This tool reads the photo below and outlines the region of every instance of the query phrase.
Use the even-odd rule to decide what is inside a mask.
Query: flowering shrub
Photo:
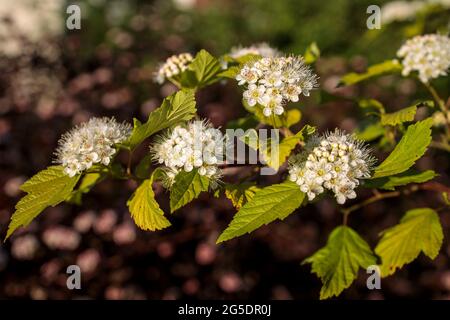
[[[303,262],[312,264],[312,271],[322,280],[321,299],[337,296],[355,280],[359,269],[378,264],[384,278],[416,258],[422,252],[434,260],[443,242],[443,232],[437,213],[450,204],[447,193],[442,193],[445,207],[441,208],[418,208],[407,211],[398,224],[384,231],[378,244],[374,249],[350,226],[349,215],[371,203],[388,198],[407,195],[420,189],[422,184],[437,176],[433,170],[418,172],[412,169],[416,161],[423,156],[429,145],[450,153],[450,134],[449,107],[430,84],[433,79],[448,74],[448,36],[430,35],[408,41],[398,54],[402,61],[391,60],[369,67],[365,73],[350,73],[341,78],[340,86],[348,86],[385,74],[416,78],[430,91],[432,100],[422,101],[395,112],[388,112],[380,102],[373,99],[359,99],[358,103],[367,113],[369,125],[351,135],[338,129],[320,135],[313,124],[306,124],[296,133],[289,128],[301,121],[301,113],[297,105],[303,96],[308,96],[313,89],[319,89],[319,80],[312,68],[320,53],[316,45],[311,45],[302,56],[284,55],[266,45],[257,45],[247,48],[237,48],[218,58],[201,49],[194,57],[187,53],[169,58],[155,73],[155,82],[170,81],[178,87],[178,91],[164,99],[160,107],[152,111],[145,122],[134,119],[133,124],[119,123],[113,118],[93,118],[63,136],[56,151],[56,164],[38,173],[20,187],[27,194],[17,203],[6,236],[10,237],[17,228],[27,225],[45,209],[66,201],[76,203],[100,181],[107,178],[136,181],[137,187],[127,203],[132,218],[140,229],[154,231],[169,227],[171,223],[154,198],[153,183],[161,183],[170,193],[170,211],[174,212],[206,192],[229,198],[238,212],[217,240],[217,244],[250,233],[268,223],[285,218],[309,203],[331,195],[339,206],[354,201],[341,209],[343,222],[332,231],[326,245]],[[237,89],[244,86],[242,103],[249,115],[237,122],[244,133],[236,138],[198,117],[194,93],[212,84],[225,81],[235,82]],[[252,166],[254,175],[246,177],[237,184],[224,183],[221,179],[232,165]],[[237,139],[258,154],[258,163],[242,163],[234,155]],[[262,174],[267,165],[280,182],[266,186],[254,184],[255,175]],[[134,151],[147,139],[151,139],[150,151],[134,169],[131,165]],[[264,141],[255,129],[274,128],[276,134]],[[373,196],[357,201],[359,188],[372,189]],[[64,234],[64,230],[47,232],[48,243]],[[119,153],[126,153],[129,159],[126,167],[114,157]],[[426,116],[416,122],[417,107],[426,108]],[[377,160],[374,154],[389,149],[390,154]],[[427,185],[429,189],[442,192],[442,188]],[[35,246],[31,238],[27,246]]]

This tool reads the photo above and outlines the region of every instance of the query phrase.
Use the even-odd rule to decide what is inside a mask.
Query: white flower
[[[382,23],[387,24],[396,21],[404,21],[413,19],[419,11],[423,9],[426,4],[426,1],[393,1],[389,2],[382,6],[381,11],[381,17]]]
[[[419,78],[423,83],[427,83],[432,79],[441,76],[446,76],[447,72],[450,67],[450,38],[447,36],[436,34],[428,34],[430,35],[417,36],[411,39],[407,40],[405,44],[397,51],[397,56],[403,59],[402,62],[403,67],[402,74],[407,77],[412,72],[417,70]]]
[[[62,165],[66,174],[72,177],[90,168],[95,164],[100,163],[104,165],[109,165],[114,154],[116,153],[115,144],[125,141],[131,133],[131,125],[124,123],[117,123],[114,118],[91,118],[88,122],[81,124],[62,136],[58,143],[59,145],[56,151],[56,158],[55,162]]]
[[[23,55],[31,56],[30,51],[42,57],[51,56],[55,55],[59,56],[59,47],[51,40],[64,35],[64,25],[63,17],[61,13],[64,8],[64,2],[52,0],[26,0],[16,1],[0,0],[0,40],[2,45],[0,47],[0,54],[10,58],[17,58]]]
[[[192,121],[183,126],[177,126],[172,131],[165,135],[160,136],[157,142],[151,146],[151,152],[154,160],[161,164],[164,164],[167,177],[165,186],[169,187],[173,184],[176,174],[182,170],[189,172],[197,168],[200,175],[208,176],[212,181],[216,181],[221,177],[221,172],[218,166],[222,159],[224,152],[224,138],[220,130],[213,128],[208,122],[202,121]]]
[[[244,66],[236,77],[236,80],[238,80],[238,85],[242,85],[246,83],[251,84],[255,84],[258,79],[258,71],[256,68],[252,68],[245,66]]]
[[[262,102],[266,88],[263,86],[258,86],[254,84],[250,84],[248,88],[244,93],[243,95],[246,100],[248,104],[248,105],[252,107],[256,105],[257,103],[262,104]]]
[[[233,47],[229,55],[234,59],[238,59],[247,55],[258,55],[262,57],[273,57],[281,55],[281,53],[276,49],[271,47],[266,43],[259,43],[246,47],[238,46],[240,47]]]
[[[258,102],[263,108],[263,114],[267,117],[273,114],[280,115],[284,112],[284,105],[288,102],[298,102],[300,93],[308,97],[310,91],[317,87],[317,80],[318,78],[304,62],[302,57],[288,56],[282,57],[277,56],[273,57],[265,57],[245,64],[239,73],[236,77],[239,85],[248,85],[247,90],[244,91],[243,97],[250,106],[255,106]]]
[[[363,143],[344,133],[336,129],[334,133],[329,133],[319,137],[312,137],[305,147],[305,151],[292,157],[289,162],[289,179],[298,184],[302,192],[306,193],[310,201],[327,189],[333,192],[339,205],[345,203],[346,199],[352,199],[356,197],[354,190],[359,184],[359,179],[369,178],[371,168],[374,163],[374,158],[371,157],[368,149]]]
[[[161,84],[167,79],[173,78],[177,76],[186,70],[193,59],[192,55],[189,53],[183,53],[178,55],[174,55],[170,57],[162,64],[160,66],[158,70],[154,76],[154,81]]]

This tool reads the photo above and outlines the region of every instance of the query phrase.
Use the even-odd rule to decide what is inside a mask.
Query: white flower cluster
[[[450,38],[447,36],[435,34],[428,34],[430,35],[417,36],[411,39],[407,40],[405,44],[398,50],[397,55],[398,57],[402,58],[403,69],[402,74],[405,76],[409,75],[412,71],[417,71],[420,79],[423,83],[427,83],[432,79],[441,76],[446,76],[447,72],[450,67]]]
[[[166,185],[170,186],[173,182],[177,174],[182,170],[189,172],[196,168],[199,174],[210,178],[215,181],[220,178],[221,172],[217,165],[222,161],[224,150],[224,137],[220,130],[213,128],[210,123],[203,121],[192,121],[183,126],[176,126],[167,136],[161,136],[159,141],[154,144],[151,148],[151,152],[155,161],[166,166],[166,174],[168,178]]]
[[[413,19],[418,12],[423,9],[426,4],[424,1],[419,1],[395,1],[389,2],[382,6],[381,11],[381,17],[382,23],[386,24],[391,23],[395,21],[404,21]]]
[[[252,45],[248,47],[243,47],[241,46],[232,48],[229,55],[234,59],[237,59],[243,57],[247,55],[258,55],[262,57],[271,57],[280,56],[281,52],[276,49],[271,47],[266,43],[262,42],[264,43],[260,43]]]
[[[313,137],[307,144],[304,152],[291,158],[289,162],[289,166],[290,180],[295,182],[299,185],[302,192],[306,193],[310,201],[327,189],[333,192],[339,205],[345,203],[346,199],[352,199],[356,197],[355,189],[359,184],[359,179],[369,178],[371,168],[374,163],[374,158],[371,157],[368,148],[361,142],[355,139],[351,136],[336,129],[334,133],[329,133],[319,137]]]
[[[247,85],[247,89],[244,92],[243,96],[250,107],[260,104],[263,108],[263,113],[267,118],[273,114],[280,115],[284,112],[284,105],[289,101],[298,102],[300,93],[308,97],[310,90],[317,87],[317,77],[305,63],[302,57],[290,56],[285,57],[280,57],[264,58],[245,64],[236,77],[239,85]]]
[[[105,118],[91,118],[88,122],[81,124],[62,136],[59,142],[59,146],[56,152],[57,159],[54,162],[61,164],[64,168],[65,173],[71,177],[88,169],[94,164],[99,163],[109,166],[112,156],[117,152],[113,145],[125,141],[131,133],[131,125],[124,123],[119,123],[113,118]]]
[[[433,8],[438,7],[437,9],[446,9],[450,7],[450,0],[416,0],[414,1],[393,1],[387,3],[381,7],[381,19],[383,24],[387,24],[396,21],[402,21],[411,20],[416,17],[416,15],[425,10]]]
[[[155,82],[162,84],[166,79],[175,77],[180,74],[187,69],[189,65],[193,59],[192,55],[189,53],[183,53],[178,55],[174,55],[168,58],[159,68],[154,77]]]
[[[24,0],[18,1],[0,0],[0,40],[2,45],[0,47],[0,54],[10,58],[15,58],[24,55],[29,55],[28,50],[34,49],[39,56],[45,56],[49,50],[57,50],[58,46],[53,43],[49,43],[48,40],[55,38],[64,34],[64,24],[63,17],[61,13],[65,5],[64,1],[46,0]],[[29,49],[24,47],[29,45]],[[45,43],[45,47],[41,45]]]

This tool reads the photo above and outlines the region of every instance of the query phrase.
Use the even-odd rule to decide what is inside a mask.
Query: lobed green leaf
[[[154,196],[154,192],[152,188],[152,184],[154,179],[153,173],[150,178],[145,180],[141,183],[127,203],[132,218],[137,226],[143,230],[149,230],[151,231],[160,230],[170,226],[170,222],[164,216],[164,212],[160,208]]]
[[[390,155],[377,167],[374,172],[373,178],[379,178],[394,175],[408,170],[415,162],[418,159],[424,154],[431,141],[431,127],[433,123],[432,119],[428,118],[413,125],[410,125],[402,138]]]
[[[251,201],[248,202],[238,211],[229,225],[218,238],[217,243],[220,243],[253,231],[262,226],[278,219],[282,220],[292,213],[296,209],[300,207],[305,198],[305,194],[301,192],[297,184],[287,181],[280,184],[273,185],[262,189],[256,192]]]
[[[22,185],[20,189],[28,193],[15,206],[16,211],[12,215],[5,240],[10,237],[15,230],[22,226],[26,226],[45,209],[50,206],[55,206],[69,198],[80,177],[79,175],[71,177],[65,174],[63,166],[51,166],[46,169],[36,174]]]
[[[429,208],[420,208],[409,210],[402,218],[399,224],[382,232],[383,237],[375,249],[375,253],[381,257],[382,263],[380,267],[382,276],[385,277],[393,274],[396,270],[401,268],[406,264],[416,259],[421,252],[433,259],[437,256],[442,245],[443,237],[443,233],[438,214],[433,210]]]
[[[347,74],[341,78],[339,85],[352,85],[371,78],[373,77],[380,76],[386,74],[399,73],[402,69],[402,67],[398,60],[394,59],[395,60],[390,60],[377,64],[370,66],[366,72],[362,73],[351,73]]]
[[[210,179],[206,177],[199,174],[197,168],[189,172],[182,171],[175,176],[175,181],[170,192],[170,206],[172,214],[176,210],[187,204],[199,196],[201,192],[208,191]]]
[[[356,278],[360,267],[365,269],[371,265],[375,265],[376,259],[367,243],[353,230],[346,226],[338,226],[330,235],[326,245],[310,257],[304,260],[302,264],[311,263],[313,272],[321,279],[323,285],[320,292],[320,299],[326,299],[334,296],[338,296],[342,291],[350,286]]]
[[[196,110],[194,91],[190,90],[181,90],[164,99],[160,107],[154,111],[150,113],[149,117],[146,123],[142,124],[139,120],[134,119],[134,127],[131,135],[125,145],[133,149],[147,138],[156,133],[164,129],[168,128],[181,122],[190,120],[195,116]]]

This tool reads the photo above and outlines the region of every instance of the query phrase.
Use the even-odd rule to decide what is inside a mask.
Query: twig
[[[424,83],[422,82],[424,85],[428,90],[430,92],[434,99],[437,103],[441,110],[441,111],[446,112],[446,107],[443,99],[441,99],[439,95],[432,85],[428,83]]]
[[[387,198],[391,198],[399,196],[402,194],[400,191],[392,191],[394,192],[379,193],[361,202],[347,208],[346,208],[341,209],[341,211],[344,215],[344,219],[346,223],[347,216],[352,212],[360,209],[370,204]]]

